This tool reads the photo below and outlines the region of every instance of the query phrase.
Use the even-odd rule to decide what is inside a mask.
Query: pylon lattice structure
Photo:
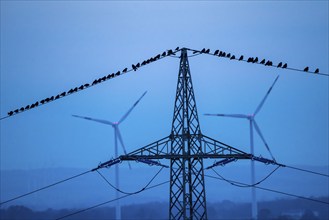
[[[222,158],[223,164],[239,159],[253,159],[267,163],[276,163],[274,161],[263,158],[259,158],[211,138],[202,134],[200,127],[191,76],[186,48],[181,48],[180,64],[176,94],[171,134],[165,138],[161,139],[127,154],[103,163],[94,169],[109,167],[122,161],[128,161],[133,160],[155,165],[164,166],[158,161],[165,159],[170,160],[170,190],[169,219],[207,219],[207,212],[204,173],[203,159],[211,159]],[[212,166],[215,166],[221,163],[221,160]]]

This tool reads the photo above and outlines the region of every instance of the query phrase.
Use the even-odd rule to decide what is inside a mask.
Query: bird
[[[120,71],[119,71],[114,75],[119,76],[120,75]]]
[[[137,67],[133,64],[132,63],[132,68],[135,72],[137,69]]]
[[[163,57],[166,56],[166,52],[164,51],[162,54]]]
[[[47,98],[43,101],[48,102],[51,100],[48,98]]]
[[[210,49],[206,49],[208,50],[205,50],[205,53],[210,53]]]
[[[39,104],[39,102],[38,101],[33,105],[38,106]]]
[[[225,56],[228,58],[232,57],[231,56],[231,54],[229,53]]]
[[[257,63],[258,61],[258,57],[256,57],[253,61],[253,63]]]
[[[319,73],[319,68],[317,68],[314,73]]]
[[[179,47],[176,47],[175,49],[176,51],[179,50]]]
[[[81,90],[84,89],[84,85],[82,85],[77,89]]]
[[[91,86],[87,83],[85,84],[84,85],[85,88]]]
[[[41,100],[40,103],[43,104],[45,103],[45,100]]]
[[[27,105],[25,108],[25,110],[30,109],[30,105]]]
[[[31,104],[30,109],[35,107],[35,104]]]
[[[52,101],[54,100],[54,96],[52,96],[49,98],[51,102]]]
[[[66,95],[66,92],[64,92],[59,95],[62,96],[62,97]]]
[[[140,63],[137,63],[136,66],[138,69],[140,67]]]
[[[205,53],[206,49],[204,47],[201,51],[201,53]]]
[[[108,74],[107,79],[113,78],[114,77],[114,73],[110,73],[112,74]]]
[[[73,90],[73,92],[77,92],[78,88],[79,87],[75,87]]]
[[[15,113],[18,113],[19,111],[19,109],[14,110]]]
[[[55,98],[55,100],[60,98],[60,95],[57,95]]]
[[[281,62],[277,65],[277,69],[278,68],[282,67],[282,62]]]
[[[235,59],[235,55],[232,55],[230,59],[231,60]]]
[[[273,65],[272,61],[269,61],[269,66],[272,66]]]
[[[161,55],[159,54],[154,58],[159,59],[160,59]]]
[[[239,59],[239,61],[244,60],[242,59],[244,58],[242,54]]]
[[[224,52],[222,52],[222,56],[225,57],[226,55],[226,53]]]
[[[287,68],[287,63],[286,63],[281,67],[283,68]]]
[[[12,116],[14,113],[15,112],[11,111],[7,113],[9,116]]]
[[[70,89],[68,92],[68,94],[71,94],[73,91],[73,89]],[[98,81],[97,80],[97,82],[98,82]]]
[[[123,73],[127,72],[128,69],[126,68],[125,67],[122,71]]]
[[[145,59],[141,64],[141,66],[145,65],[146,63]]]
[[[214,53],[214,55],[218,55],[219,54],[219,50],[216,50]]]
[[[308,72],[309,68],[308,66],[306,67],[305,67],[303,71]]]
[[[259,63],[261,64],[265,64],[265,59],[264,59]]]
[[[250,62],[253,62],[253,57],[249,57],[247,60],[248,64]]]
[[[265,66],[269,66],[270,62],[271,61],[267,61],[265,64]]]
[[[20,111],[24,111],[24,107],[22,107],[21,106]]]
[[[100,79],[103,81],[107,80],[106,79],[106,76],[105,76]]]
[[[174,55],[173,51],[170,49],[169,48],[167,55]]]

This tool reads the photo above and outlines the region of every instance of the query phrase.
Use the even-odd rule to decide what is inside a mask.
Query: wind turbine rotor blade
[[[117,129],[117,135],[123,149],[125,155],[127,155],[127,152],[124,144],[123,141],[120,130],[119,131],[119,127],[115,128]],[[129,167],[131,170],[131,165],[129,161],[128,162]]]
[[[254,113],[255,116],[258,112],[259,112],[266,100],[272,89],[277,81],[279,77],[279,75],[278,75],[272,85],[267,92],[265,96],[256,109]]]
[[[262,140],[265,145],[265,146],[270,154],[273,160],[276,161],[266,141],[265,140],[264,136],[263,135],[260,130],[260,129],[257,124],[255,120],[253,120],[253,124],[255,128],[256,131]]]
[[[206,116],[215,116],[226,117],[241,118],[249,118],[248,115],[240,114],[203,114]]]
[[[127,118],[127,117],[130,113],[136,106],[139,102],[145,95],[147,92],[146,90],[142,95],[134,104],[127,112],[127,113],[122,116],[122,117],[118,122],[119,124]]]
[[[88,120],[97,122],[109,125],[114,125],[112,122],[105,120],[92,118],[83,116],[73,115],[71,116],[75,117]]]

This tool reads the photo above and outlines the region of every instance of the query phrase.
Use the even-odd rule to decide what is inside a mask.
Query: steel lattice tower
[[[186,48],[181,48],[181,53],[179,71],[172,126],[170,135],[127,154],[100,164],[95,170],[106,167],[109,167],[122,161],[128,161],[132,160],[154,165],[165,166],[158,161],[165,159],[170,160],[170,190],[169,219],[177,219],[182,220],[193,219],[197,220],[202,219],[207,219],[207,213],[204,174],[203,159],[223,159],[208,168],[220,165],[223,165],[238,159],[251,159],[266,163],[275,163],[275,161],[253,156],[240,150],[206,136],[201,133],[196,104]]]
[[[207,219],[203,164],[203,158],[191,158],[190,155],[202,154],[201,141],[201,134],[198,116],[190,70],[186,50],[182,50],[181,55],[174,111],[171,135],[171,154],[180,155],[182,156],[180,158],[170,159],[170,219]]]

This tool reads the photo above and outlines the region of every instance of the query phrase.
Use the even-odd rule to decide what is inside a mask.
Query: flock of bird
[[[126,73],[132,71],[137,71],[137,69],[143,66],[151,63],[165,57],[174,55],[182,49],[177,46],[174,50],[170,49],[163,52],[155,56],[143,61],[136,64],[131,64],[131,69],[125,68],[121,71],[114,72],[112,73],[94,80],[91,84],[87,83],[82,85],[63,92],[54,96],[52,96],[20,108],[8,112],[8,117],[27,110],[32,109],[39,106],[72,94],[85,89],[103,82]],[[273,62],[269,60],[263,59],[260,62],[258,57],[249,57],[248,59],[244,59],[244,56],[242,55],[238,58],[233,54],[218,50],[216,50],[212,54],[209,49],[204,48],[201,50],[196,50],[185,48],[188,50],[192,51],[194,55],[203,54],[208,54],[220,57],[227,58],[231,60],[244,61],[250,63],[255,63],[284,69],[288,68],[287,63],[280,62],[276,65],[273,65]],[[314,73],[320,73],[318,68],[313,72],[309,72],[309,67],[306,67],[302,70],[290,68],[288,69]]]
[[[121,71],[114,72],[105,76],[99,78],[94,80],[91,84],[87,83],[82,85],[63,92],[57,95],[49,97],[23,107],[7,112],[8,116],[11,116],[18,113],[28,110],[32,109],[41,105],[45,104],[63,97],[85,89],[105,81],[121,75],[131,71],[135,71],[139,68],[143,66],[151,63],[167,56],[171,56],[173,55],[181,49],[177,46],[175,50],[170,49],[162,53],[136,64],[131,64],[131,69],[125,68]]]
[[[208,54],[220,57],[227,58],[231,60],[245,61],[245,62],[249,63],[253,63],[262,64],[266,66],[270,66],[280,68],[284,68],[282,69],[288,68],[288,64],[286,63],[280,62],[276,65],[273,65],[273,62],[270,60],[263,59],[260,61],[258,57],[249,57],[248,59],[244,59],[244,56],[242,55],[238,58],[234,55],[233,54],[218,50],[215,50],[213,54],[212,52],[211,54],[210,49],[203,48],[201,51],[195,50],[189,50],[193,51],[193,54]],[[310,71],[308,66],[303,69],[298,71],[302,71],[311,73],[315,73],[315,74],[319,73],[319,68],[316,68],[314,72]],[[299,69],[292,69],[294,70],[298,70]]]

